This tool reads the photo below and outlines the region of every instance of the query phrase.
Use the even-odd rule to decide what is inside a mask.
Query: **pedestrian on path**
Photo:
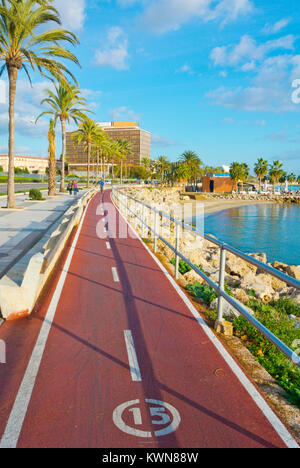
[[[74,196],[78,196],[79,188],[78,190],[78,185],[77,181],[73,181],[73,188]]]
[[[73,183],[71,181],[68,183],[67,190],[68,190],[70,195],[72,195],[73,187]]]
[[[101,179],[99,182],[101,193],[103,193],[104,187],[104,181]]]

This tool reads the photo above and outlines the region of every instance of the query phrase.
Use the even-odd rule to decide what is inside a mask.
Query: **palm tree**
[[[162,185],[164,184],[165,176],[170,164],[167,157],[165,156],[160,156],[158,159],[158,163],[157,165],[159,169],[159,171],[161,175],[161,179]]]
[[[254,167],[254,171],[259,181],[259,191],[261,191],[261,182],[263,178],[267,176],[268,172],[268,162],[262,158],[259,158],[257,162]]]
[[[119,150],[118,152],[120,156],[120,181],[122,184],[123,168],[123,162],[124,160],[128,160],[129,158],[133,153],[132,146],[131,142],[126,139],[120,139],[118,140]]]
[[[141,162],[145,169],[148,170],[150,168],[151,162],[150,158],[144,157]]]
[[[60,192],[66,191],[64,185],[65,173],[66,136],[66,122],[69,123],[71,119],[77,125],[79,120],[80,121],[84,120],[85,116],[84,112],[87,112],[86,106],[88,102],[81,95],[80,91],[75,85],[59,83],[61,84],[55,86],[55,93],[49,89],[46,90],[47,97],[41,101],[42,106],[45,102],[50,107],[49,111],[42,112],[38,117],[37,120],[44,115],[53,115],[55,123],[60,119],[62,131],[62,155],[61,159],[62,169],[61,177]]]
[[[278,161],[274,161],[272,165],[270,165],[269,176],[274,188],[274,194],[275,192],[275,188],[276,184],[278,184],[280,179],[284,173],[283,169],[283,165]]]
[[[51,196],[55,196],[56,194],[56,156],[55,133],[55,123],[54,119],[51,119],[49,124],[48,137],[49,146],[48,151],[49,168],[48,187],[48,195]]]
[[[243,183],[247,181],[249,176],[249,168],[247,164],[243,163],[241,164],[237,162],[233,162],[230,167],[230,171],[231,179],[238,185],[240,181],[242,184],[242,191],[243,189]]]
[[[290,173],[292,174],[288,175],[288,180],[291,185],[292,185],[296,182],[297,178],[297,177],[294,173]]]
[[[72,74],[60,60],[62,58],[70,60],[78,64],[77,58],[60,44],[67,42],[73,45],[78,43],[77,37],[72,33],[58,27],[52,28],[53,22],[60,25],[61,21],[58,11],[45,0],[0,0],[0,60],[5,62],[0,71],[0,77],[6,68],[9,79],[9,166],[7,207],[12,209],[15,205],[14,188],[14,163],[15,141],[15,119],[14,112],[17,80],[19,70],[24,70],[30,82],[30,71],[37,71],[44,77],[65,80],[67,74],[75,80]]]
[[[86,116],[84,120],[81,122],[77,131],[73,132],[73,140],[76,145],[83,144],[85,149],[87,152],[87,186],[89,189],[90,183],[90,165],[92,150],[92,146],[94,142],[96,142],[99,135],[100,126],[93,120]]]
[[[300,184],[300,174],[297,179],[297,183]]]
[[[198,155],[193,151],[186,151],[181,155],[180,160],[182,163],[186,164],[189,170],[191,179],[193,180],[196,185],[197,181],[197,180],[200,175],[202,175],[201,166],[202,166],[202,162]]]

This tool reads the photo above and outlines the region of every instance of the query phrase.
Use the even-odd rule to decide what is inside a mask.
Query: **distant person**
[[[70,181],[68,184],[67,189],[70,195],[72,195],[73,187],[73,182]]]
[[[104,187],[104,181],[102,180],[101,179],[99,183],[100,187],[101,193],[103,193]]]
[[[74,196],[77,196],[79,191],[78,186],[78,185],[77,181],[73,181],[73,184],[72,184]]]

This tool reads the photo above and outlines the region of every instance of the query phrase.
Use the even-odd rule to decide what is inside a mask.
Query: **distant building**
[[[30,156],[20,155],[15,155],[14,160],[14,164],[15,168],[18,168],[24,170],[28,170],[31,174],[37,171],[41,174],[45,174],[48,166],[48,158],[43,158]],[[8,155],[0,155],[0,166],[2,166],[4,172],[8,172]]]
[[[232,180],[230,174],[225,173],[215,174],[211,176],[208,175],[203,177],[202,184],[202,191],[205,193],[232,193],[232,191],[237,189],[237,185],[235,181]]]
[[[143,158],[147,158],[150,159],[151,153],[151,134],[141,128],[137,122],[133,121],[134,122],[100,122],[99,124],[107,135],[114,140],[126,139],[131,143],[133,154],[128,159],[129,164],[136,166],[140,165]],[[69,172],[74,173],[85,173],[87,168],[87,152],[83,144],[78,146],[74,145],[71,131],[67,135],[66,162],[69,168]],[[112,165],[106,164],[106,170]]]

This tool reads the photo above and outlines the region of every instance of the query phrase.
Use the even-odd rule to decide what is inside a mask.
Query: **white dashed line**
[[[109,242],[106,242],[106,246],[108,250],[111,250],[111,247]]]
[[[112,272],[113,278],[115,282],[119,282],[119,278],[117,270],[115,267],[112,267]]]
[[[136,382],[141,382],[142,380],[141,374],[135,349],[132,334],[133,333],[129,330],[125,330],[124,333],[125,340],[130,368],[131,376],[133,381]]]

